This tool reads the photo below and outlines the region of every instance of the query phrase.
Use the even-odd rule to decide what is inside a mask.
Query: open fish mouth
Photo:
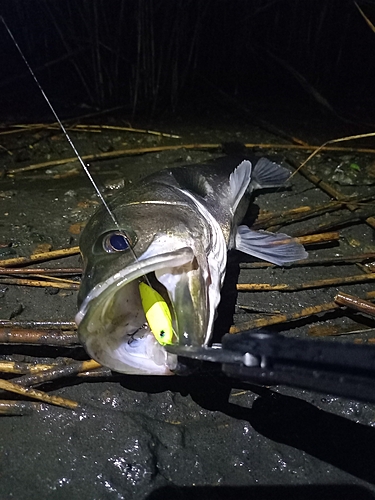
[[[168,303],[171,313],[173,328],[175,334],[173,342],[188,345],[202,345],[206,332],[206,322],[207,290],[205,286],[206,278],[199,266],[192,248],[185,247],[180,249],[142,259],[142,256],[136,261],[93,288],[83,302],[76,316],[79,338],[90,356],[103,365],[115,371],[132,374],[147,374],[164,375],[171,374],[177,363],[176,357],[168,353],[154,336],[146,319],[139,291],[139,282],[147,278]]]

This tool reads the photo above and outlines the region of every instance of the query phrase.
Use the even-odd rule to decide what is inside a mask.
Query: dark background
[[[52,101],[63,117],[119,107],[131,116],[156,117],[166,112],[191,112],[197,115],[213,109],[255,110],[259,113],[273,109],[286,115],[298,111],[337,115],[342,121],[351,120],[367,131],[375,122],[375,56],[375,36],[352,0],[68,0],[60,1],[38,0],[2,0],[0,11]],[[2,23],[0,23],[0,119],[7,121],[23,116],[33,120],[48,115],[48,111]],[[358,5],[375,25],[375,1],[359,0]]]
[[[375,131],[375,35],[352,0],[0,0],[0,15],[4,17],[61,118],[89,116],[102,123],[107,120],[169,131],[180,134],[182,144],[220,143],[226,141],[281,142],[268,125],[303,139],[319,137],[315,143],[353,133]],[[3,417],[0,438],[0,498],[34,499],[209,498],[283,498],[360,499],[374,496],[374,405],[284,387],[284,395],[268,389],[250,391],[240,383],[230,386],[224,379],[207,373],[207,377],[160,377],[154,381],[141,377],[121,377],[121,381],[60,382],[59,395],[78,401],[85,409],[77,411],[49,408],[21,418]],[[21,171],[1,179],[1,242],[11,242],[18,255],[29,255],[41,243],[50,243],[54,249],[75,245],[79,237],[69,229],[85,222],[96,206],[93,190],[77,166],[71,163],[43,170]],[[0,21],[0,128],[12,123],[55,121],[4,27]],[[200,148],[114,158],[90,164],[91,172],[106,187],[106,197],[120,179],[127,186],[159,168],[205,161],[218,151]],[[223,331],[234,319],[237,324],[258,310],[292,312],[332,300],[337,289],[303,290],[293,297],[271,292],[240,295],[238,303],[250,306],[250,313],[235,309],[238,262],[234,259],[227,273],[226,312],[219,321]],[[61,290],[57,295],[49,289],[1,285],[1,317],[30,320],[71,320],[76,312],[76,296]],[[3,171],[74,156],[62,134],[41,125],[39,129],[2,136],[0,164]],[[347,172],[352,164],[361,166],[360,182],[370,171],[374,158],[350,151],[317,154],[311,163],[315,173],[347,196],[368,197],[374,185],[337,186],[332,177],[339,165]],[[273,212],[304,206],[322,206],[331,198],[300,175],[293,177],[291,189],[258,196],[259,208]],[[115,132],[95,134],[71,132],[82,155],[119,149],[160,146],[159,137]],[[240,282],[286,282],[297,285],[320,278],[360,272],[332,266],[316,268],[241,270]],[[340,230],[340,245],[308,250],[315,258],[373,250],[373,229],[355,221]],[[274,149],[296,165],[306,158],[308,152]],[[287,334],[307,336],[308,319],[282,331]],[[36,356],[82,356],[66,350],[38,350],[32,351]],[[323,224],[334,223],[335,213],[305,222],[315,231]],[[357,0],[367,16],[375,24],[375,1]],[[16,345],[1,349],[24,361],[23,352],[30,353],[29,346]],[[371,288],[371,284],[347,285],[342,291],[360,296]],[[324,316],[325,325],[345,327],[344,317]],[[368,320],[349,315],[348,325],[368,324]],[[60,265],[79,267],[78,259]]]

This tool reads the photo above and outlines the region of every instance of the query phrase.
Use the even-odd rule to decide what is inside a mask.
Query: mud
[[[74,411],[46,405],[26,417],[1,417],[0,447],[1,499],[110,499],[271,498],[373,498],[375,479],[373,450],[375,446],[375,406],[366,403],[285,387],[261,388],[231,381],[216,371],[209,370],[201,375],[169,378],[117,376],[104,380],[68,380],[42,388],[79,402],[82,409]],[[9,175],[1,181],[1,243],[12,244],[8,251],[20,256],[28,255],[43,243],[54,249],[78,245],[77,228],[93,213],[98,202],[87,180],[75,164]],[[288,269],[240,269],[241,257],[231,257],[215,334],[218,338],[231,325],[258,316],[239,307],[243,305],[259,310],[289,312],[332,300],[338,289],[359,296],[373,288],[370,283],[309,290],[293,293],[270,292],[236,293],[235,282],[298,284],[309,280],[362,274],[355,265]],[[175,120],[154,123],[153,128],[182,135],[181,139],[160,139],[154,136],[114,132],[71,134],[82,154],[128,148],[180,143],[219,143],[236,140],[246,142],[283,142],[264,131],[237,120],[229,122],[212,119],[203,123]],[[76,292],[0,284],[1,319],[38,320],[73,320],[76,310]],[[202,161],[220,155],[220,151],[182,150],[92,162],[91,170],[109,198],[120,185],[132,183],[163,167]],[[42,130],[1,137],[1,166],[8,169],[72,155],[58,131]],[[260,209],[279,211],[303,205],[315,206],[329,201],[330,197],[301,176],[295,175],[288,189],[259,194],[255,201]],[[340,242],[309,249],[311,258],[375,251],[374,231],[363,222],[340,227]],[[358,164],[363,172],[375,161],[373,157],[354,153],[343,159],[341,153],[320,154],[311,163],[311,167],[328,182],[349,194],[368,196],[375,187],[362,183],[340,186],[330,177],[342,162]],[[41,348],[8,345],[0,347],[1,359],[23,359],[66,356],[83,360],[85,356],[80,348]],[[374,321],[359,314],[349,316],[329,314],[318,318],[318,324],[374,329]],[[286,335],[307,337],[312,320],[305,320],[276,328]],[[297,164],[305,157],[304,153],[290,151],[276,154],[270,149],[263,151],[269,156]],[[290,234],[304,226],[326,222],[337,215],[325,214],[318,219],[286,227],[284,231]],[[80,257],[71,257],[48,265],[80,266]],[[373,336],[375,330],[364,333],[338,337],[337,341]],[[323,139],[317,131],[311,131],[310,138]]]

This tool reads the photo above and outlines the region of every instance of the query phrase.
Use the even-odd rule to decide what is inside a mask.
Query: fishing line
[[[94,188],[97,195],[107,211],[120,234],[125,238],[133,258],[137,264],[139,261],[131,245],[131,241],[119,224],[115,216],[109,207],[104,198],[90,172],[87,165],[84,162],[62,122],[56,112],[53,106],[38,80],[32,68],[28,62],[10,29],[2,16],[0,18],[13,42],[34,80],[42,95],[49,107],[73,151],[82,167],[86,175]],[[148,277],[144,275],[145,278],[150,287],[151,287]]]

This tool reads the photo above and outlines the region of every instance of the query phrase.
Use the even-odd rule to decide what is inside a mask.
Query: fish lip
[[[140,300],[137,279],[147,274],[160,270],[187,265],[195,261],[195,255],[192,247],[183,247],[173,251],[144,258],[137,261],[94,287],[83,302],[76,316],[79,338],[89,355],[100,363],[115,371],[128,374],[149,375],[172,375],[177,365],[177,355],[168,353],[165,349],[156,339],[148,326],[143,330],[142,325],[148,324]]]
[[[169,265],[173,267],[186,264],[192,261],[195,256],[192,247],[181,247],[183,248],[149,257],[145,259],[140,258],[132,264],[114,274],[104,281],[97,284],[84,299],[75,317],[75,321],[78,327],[86,314],[93,299],[98,297],[112,286],[121,287],[126,284],[149,273],[165,267]]]

